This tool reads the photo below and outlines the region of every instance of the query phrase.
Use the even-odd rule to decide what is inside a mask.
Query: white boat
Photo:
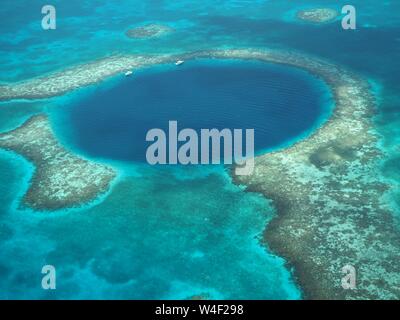
[[[183,60],[179,60],[177,61],[176,61],[175,65],[178,66],[184,64],[184,61]]]
[[[125,77],[126,75],[127,77],[133,74],[133,72],[132,71],[128,71],[125,73]]]

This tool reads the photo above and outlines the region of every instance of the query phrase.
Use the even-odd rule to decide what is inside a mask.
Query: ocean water
[[[28,186],[33,167],[26,161],[11,153],[0,151],[0,298],[48,298],[52,299],[91,298],[149,299],[153,298],[182,299],[201,294],[214,298],[267,299],[300,299],[301,292],[284,260],[259,243],[259,238],[275,211],[268,200],[232,184],[223,167],[151,168],[137,162],[140,150],[128,151],[125,145],[135,146],[141,134],[128,141],[133,129],[117,131],[109,140],[96,138],[101,134],[101,117],[112,117],[121,122],[121,113],[110,112],[109,103],[119,92],[127,100],[117,105],[129,121],[138,124],[136,109],[125,110],[134,97],[144,102],[131,108],[156,108],[157,96],[146,97],[143,90],[162,80],[164,89],[170,77],[183,82],[184,94],[177,96],[175,85],[162,97],[188,127],[191,113],[179,112],[179,104],[189,97],[187,80],[196,73],[196,95],[207,88],[206,79],[212,75],[219,84],[225,76],[226,90],[238,79],[239,92],[246,93],[246,86],[256,87],[254,103],[245,108],[259,108],[259,99],[266,98],[277,109],[287,99],[285,112],[277,114],[276,120],[294,124],[288,132],[280,126],[256,139],[258,150],[274,148],[285,142],[303,138],[324,121],[329,100],[319,81],[294,69],[227,62],[214,64],[202,61],[185,65],[180,69],[164,67],[141,71],[129,79],[112,79],[98,87],[93,87],[56,98],[34,101],[16,101],[0,103],[0,131],[11,130],[35,113],[49,113],[55,133],[65,146],[77,153],[116,165],[120,171],[120,176],[109,193],[97,201],[81,208],[50,213],[33,211],[19,206],[20,198]],[[399,110],[400,46],[399,1],[352,0],[358,11],[358,30],[343,32],[339,23],[312,25],[297,22],[293,16],[299,8],[326,6],[339,9],[348,2],[335,0],[279,1],[151,1],[127,0],[116,3],[101,1],[52,1],[57,9],[57,31],[43,31],[40,26],[42,1],[2,1],[0,15],[0,82],[10,82],[23,80],[110,55],[128,53],[165,53],[221,47],[249,47],[291,49],[325,58],[362,74],[378,87],[375,128],[383,137],[383,148],[387,155],[381,169],[382,175],[398,185],[400,175],[399,158],[400,121]],[[271,113],[260,112],[258,118],[247,113],[236,119],[224,103],[219,103],[224,109],[214,117],[192,125],[228,124],[233,126],[271,121]],[[128,28],[151,22],[166,24],[177,30],[166,37],[146,40],[131,40],[123,34]],[[51,292],[40,289],[41,269],[46,263],[57,267],[57,290]],[[157,112],[157,117],[151,117],[151,126],[163,126],[170,115]],[[399,216],[400,195],[398,186],[391,193],[394,211]],[[270,96],[278,82],[281,89],[295,86],[298,96],[288,90]],[[212,97],[226,101],[223,92],[213,86]],[[231,101],[234,110],[238,111],[239,101]],[[199,103],[209,102],[204,98]]]

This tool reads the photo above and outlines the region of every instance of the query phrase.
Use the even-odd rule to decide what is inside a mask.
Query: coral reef
[[[377,168],[381,153],[377,146],[377,137],[371,132],[372,124],[371,119],[374,107],[374,100],[368,84],[364,80],[344,69],[319,60],[287,55],[282,63],[301,67],[320,77],[328,83],[334,95],[336,106],[330,120],[310,137],[288,148],[257,157],[254,174],[250,176],[234,176],[236,182],[247,186],[249,190],[260,192],[273,201],[277,210],[277,216],[267,227],[264,237],[267,245],[294,265],[296,274],[306,298],[315,299],[398,299],[400,295],[400,236],[393,221],[393,216],[389,209],[382,201],[382,196],[388,187],[380,178]],[[345,265],[353,265],[357,271],[357,288],[353,290],[344,290],[341,285],[342,269]]]
[[[305,10],[300,10],[297,14],[297,18],[304,21],[315,23],[325,23],[330,22],[336,19],[339,15],[337,11],[333,9],[329,8],[317,8],[313,9]]]
[[[43,115],[38,115],[33,117],[16,129],[0,135],[0,147],[19,153],[35,165],[35,172],[27,192],[23,198],[23,203],[28,206],[38,210],[54,210],[76,206],[91,200],[107,190],[111,182],[116,175],[113,169],[103,165],[94,163],[71,154],[58,143],[54,136],[49,123],[47,117]]]
[[[144,39],[158,37],[165,35],[172,32],[174,30],[170,27],[165,25],[155,24],[149,24],[147,25],[138,27],[130,29],[125,33],[127,37],[134,39]]]
[[[72,67],[62,71],[45,76],[32,79],[12,84],[0,85],[0,101],[16,99],[38,99],[52,97],[61,95],[75,89],[97,83],[107,78],[118,74],[122,74],[132,69],[140,67],[162,63],[165,57],[161,56],[154,57],[144,56],[135,56],[114,56],[102,59],[92,62]]]

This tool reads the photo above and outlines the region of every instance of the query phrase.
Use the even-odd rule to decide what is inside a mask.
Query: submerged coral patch
[[[170,27],[165,25],[155,24],[149,24],[147,25],[138,27],[130,29],[125,32],[126,36],[133,39],[144,39],[156,37],[159,37],[167,34],[173,32],[173,29]]]
[[[336,19],[339,15],[337,11],[333,9],[329,8],[314,8],[316,9],[300,10],[297,14],[297,18],[304,21],[315,23],[323,23],[330,22]]]

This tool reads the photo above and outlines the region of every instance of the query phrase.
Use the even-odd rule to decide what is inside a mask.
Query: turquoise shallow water
[[[238,187],[234,187],[220,170],[203,177],[204,173],[187,172],[184,181],[170,173],[144,169],[139,177],[125,177],[114,189],[111,195],[99,205],[72,213],[42,214],[21,213],[7,214],[7,223],[2,224],[2,251],[1,288],[14,288],[9,291],[2,290],[1,298],[46,297],[44,291],[36,287],[40,277],[37,271],[44,262],[58,266],[58,290],[48,298],[145,298],[185,298],[198,294],[207,294],[213,298],[299,298],[299,292],[290,280],[290,275],[283,267],[283,260],[268,253],[259,244],[257,239],[267,220],[271,218],[267,201],[258,195],[243,193]]]
[[[117,163],[122,173],[111,192],[94,204],[78,209],[48,214],[18,208],[19,198],[27,188],[32,166],[18,157],[0,151],[0,188],[2,204],[0,208],[0,298],[185,298],[198,294],[206,294],[213,298],[298,299],[301,294],[283,260],[260,245],[258,238],[273,215],[273,209],[266,199],[233,185],[222,167],[208,168],[176,168],[169,170]],[[299,5],[288,1],[255,1],[251,4],[240,1],[214,1],[184,1],[120,1],[118,5],[99,1],[53,1],[58,8],[58,31],[44,33],[40,28],[40,1],[3,1],[0,16],[0,81],[16,81],[116,53],[153,53],[221,47],[269,47],[288,48],[323,57],[354,70],[375,81],[381,88],[375,128],[383,137],[383,148],[388,154],[381,174],[398,184],[400,174],[398,150],[400,121],[398,80],[400,75],[400,27],[398,21],[399,1],[353,0],[359,8],[359,29],[352,33],[343,32],[335,23],[321,26],[296,23],[292,14],[299,8],[327,5],[340,9],[338,1],[305,1]],[[50,114],[54,128],[63,142],[79,153],[87,153],[75,145],[71,145],[59,120],[70,114],[71,109],[96,91],[92,88],[58,98],[32,102],[0,103],[0,131],[12,129],[33,114],[43,111]],[[176,29],[175,33],[159,39],[132,41],[124,36],[125,29],[147,22],[165,23]],[[45,292],[40,288],[41,268],[44,264],[55,264],[58,274],[58,289],[54,292]],[[392,204],[400,204],[399,188],[392,191]],[[102,87],[114,87],[120,81],[113,79]],[[297,132],[297,138],[305,132]]]

